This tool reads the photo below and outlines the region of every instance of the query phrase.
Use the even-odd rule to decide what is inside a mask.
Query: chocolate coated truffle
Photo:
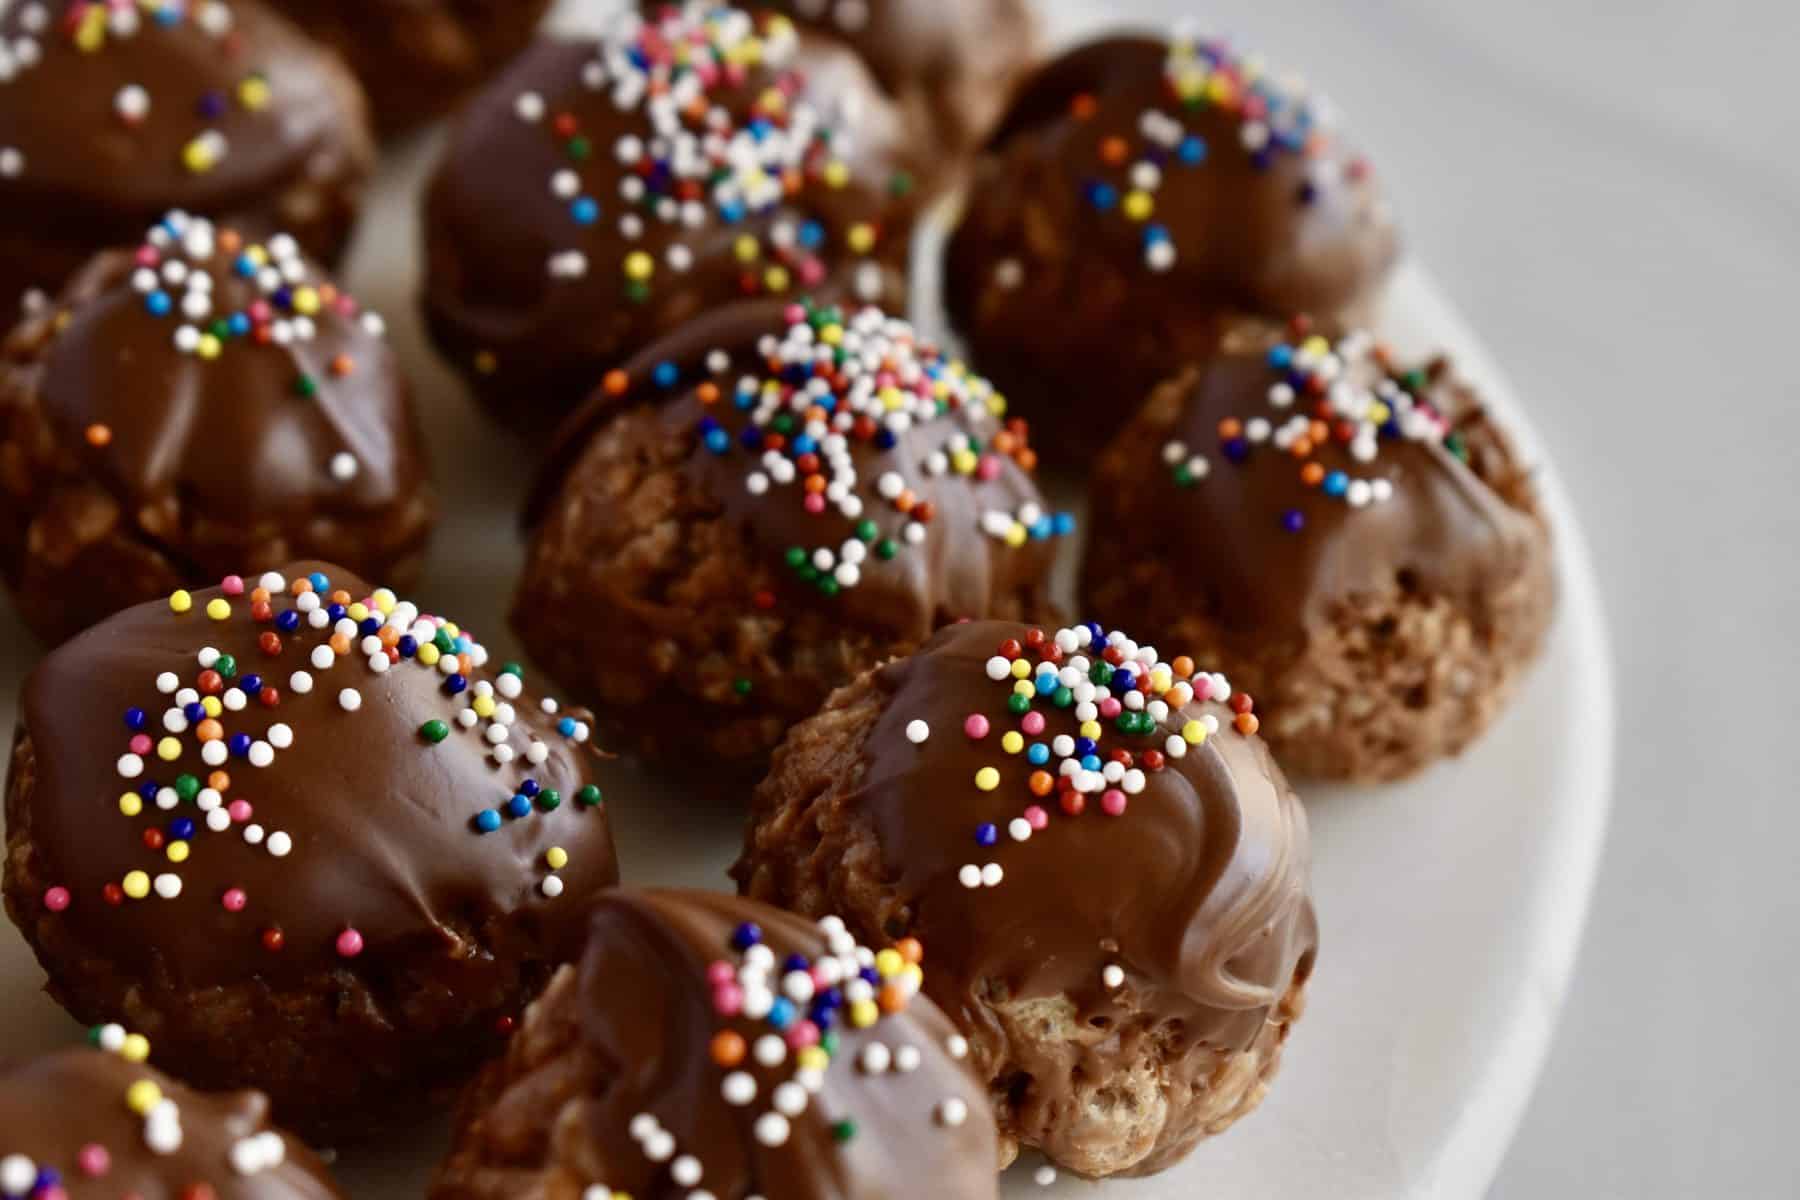
[[[1396,237],[1365,163],[1338,140],[1324,106],[1299,84],[1279,83],[1217,41],[1113,37],[1073,50],[1026,84],[976,170],[965,213],[946,254],[946,298],[953,322],[998,385],[1032,408],[1048,455],[1083,467],[1120,427],[1158,378],[1211,351],[1225,319],[1235,313],[1351,319],[1370,315],[1396,255]]]
[[[864,675],[788,735],[755,799],[752,827],[736,875],[747,894],[805,914],[837,912],[860,938],[918,937],[932,953],[924,989],[967,1035],[976,1069],[987,1081],[1007,1154],[1023,1144],[1084,1177],[1161,1171],[1254,1108],[1265,1094],[1313,967],[1316,946],[1305,813],[1260,739],[1250,698],[1182,657],[1163,663],[1152,650],[1091,625],[1051,632],[1013,622],[981,620],[944,629],[914,654]]]
[[[550,0],[276,0],[276,5],[288,17],[344,56],[368,93],[375,122],[383,132],[401,132],[444,113],[526,47],[550,4]]]
[[[715,313],[644,353],[629,368],[611,375],[550,462],[533,516],[537,526],[513,611],[514,626],[536,659],[647,756],[756,771],[789,725],[816,710],[833,689],[955,619],[995,615],[1019,618],[1041,609],[1057,543],[1073,522],[1048,510],[1030,475],[1034,457],[1024,423],[1003,416],[1003,400],[981,379],[919,340],[910,326],[869,308],[849,317],[833,309],[763,303]]]
[[[0,572],[27,623],[46,640],[59,641],[125,607],[243,570],[261,571],[307,555],[327,555],[405,587],[414,577],[435,515],[425,449],[406,386],[378,315],[364,311],[300,253],[291,236],[256,243],[201,219],[175,213],[157,225],[135,251],[106,251],[83,268],[53,306],[15,331],[0,350]]]
[[[1012,90],[1030,67],[1041,40],[1035,15],[1026,0],[777,0],[764,6],[792,15],[808,29],[854,48],[903,117],[909,154],[923,175],[940,174],[976,148],[1001,117]]]
[[[564,968],[529,1012],[505,1059],[490,1066],[468,1093],[454,1150],[430,1193],[432,1200],[512,1200],[524,1196],[661,1200],[683,1197],[879,1200],[913,1192],[926,1180],[936,1194],[970,1200],[996,1196],[995,1133],[978,1081],[961,1060],[968,1046],[934,1005],[918,996],[918,946],[872,951],[831,920],[813,924],[752,902],[707,892],[614,891],[595,906],[589,945],[578,967]],[[922,973],[933,970],[927,946]]]
[[[544,431],[577,407],[609,369],[705,310],[747,296],[840,295],[899,302],[912,204],[891,163],[892,124],[871,81],[854,130],[840,127],[793,67],[801,38],[787,18],[708,2],[664,7],[648,22],[631,16],[600,42],[541,41],[473,102],[463,116],[427,199],[425,312],[440,348],[464,371],[501,419],[516,427]],[[839,49],[833,104],[842,103],[847,78],[863,70],[850,51]]]
[[[1131,618],[1159,639],[1193,649],[1259,698],[1264,737],[1290,772],[1366,781],[1398,778],[1469,744],[1495,716],[1542,644],[1555,602],[1550,539],[1526,466],[1473,389],[1457,380],[1443,358],[1409,369],[1365,333],[1338,339],[1251,323],[1231,332],[1219,357],[1170,378],[1098,463],[1091,493],[1095,526],[1083,572],[1084,603],[1103,620]]]
[[[255,1091],[222,1096],[197,1093],[142,1062],[147,1042],[114,1025],[95,1028],[91,1035],[94,1048],[66,1050],[0,1071],[0,1195],[12,1200],[117,1200],[121,1197],[211,1197],[215,1200],[342,1200],[322,1164],[303,1144],[269,1125],[268,1099]]]
[[[553,709],[525,688],[516,665],[495,672],[471,635],[329,565],[308,565],[130,609],[54,651],[29,678],[8,781],[5,904],[49,974],[49,991],[82,1021],[121,1021],[152,1038],[157,1063],[202,1088],[260,1087],[283,1120],[314,1137],[353,1139],[420,1112],[422,1095],[459,1082],[501,1044],[502,1029],[580,946],[587,902],[618,878],[586,712]]]
[[[16,321],[22,296],[29,311],[97,251],[131,243],[170,209],[181,209],[266,232],[286,228],[313,254],[332,261],[347,241],[375,155],[362,92],[340,61],[255,0],[160,0],[153,4],[109,4],[83,0],[19,0],[0,14],[0,223],[0,321]]]

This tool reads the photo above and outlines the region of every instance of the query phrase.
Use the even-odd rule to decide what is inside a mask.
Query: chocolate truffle
[[[7,789],[6,907],[49,974],[49,992],[82,1021],[121,1021],[153,1039],[157,1064],[204,1088],[256,1087],[271,1094],[277,1115],[311,1137],[353,1139],[420,1112],[422,1098],[461,1081],[500,1045],[506,1027],[581,944],[587,903],[618,876],[586,712],[559,709],[525,690],[520,667],[488,668],[486,651],[466,632],[332,566],[307,564],[130,609],[52,652],[27,681]]]
[[[285,228],[321,259],[334,260],[347,240],[375,154],[364,97],[340,61],[255,0],[153,0],[127,4],[84,0],[22,0],[0,8],[0,289],[0,319],[9,324],[34,307],[98,250],[129,244],[170,209],[181,209],[268,232]]]
[[[68,1050],[0,1070],[0,1196],[10,1200],[117,1200],[121,1197],[212,1198],[216,1200],[342,1200],[321,1162],[300,1143],[270,1125],[267,1098],[256,1092],[211,1096],[193,1091],[144,1063],[148,1042],[116,1025],[96,1027],[89,1036],[93,1048]]]
[[[138,249],[104,252],[78,273],[55,305],[17,329],[0,350],[0,573],[28,624],[47,640],[58,641],[129,605],[218,579],[231,570],[272,568],[296,557],[328,553],[359,571],[407,585],[414,576],[435,515],[425,447],[381,319],[334,286],[287,235],[256,243],[202,219],[175,213],[153,228]]]
[[[600,42],[541,41],[468,106],[427,197],[425,312],[436,340],[502,420],[522,430],[547,430],[580,404],[608,370],[708,308],[748,296],[840,296],[900,304],[913,202],[889,152],[898,132],[876,87],[847,48],[815,47],[808,62],[835,53],[833,103],[820,104],[794,65],[801,40],[791,20],[777,15],[695,0],[644,19],[629,15]],[[832,112],[859,71],[866,95],[853,131],[837,124]]]
[[[526,47],[551,0],[275,0],[277,9],[340,53],[348,62],[368,94],[377,128],[389,134],[405,131],[447,111]]]
[[[1057,543],[1073,521],[1048,509],[1034,485],[1028,430],[984,381],[919,339],[910,326],[870,308],[848,317],[829,307],[761,303],[718,312],[651,349],[608,379],[551,461],[533,516],[537,525],[514,607],[514,626],[535,658],[647,757],[754,772],[790,725],[815,711],[833,689],[955,619],[986,616],[1022,617],[1041,609]]]
[[[962,1028],[996,1111],[1005,1153],[1033,1146],[1081,1176],[1144,1175],[1164,1169],[1256,1107],[1266,1092],[1313,968],[1316,945],[1306,815],[1260,739],[1250,698],[1182,656],[1163,663],[1153,650],[1090,624],[1051,632],[1009,621],[980,621],[945,628],[913,655],[876,669],[834,695],[821,713],[792,729],[755,797],[752,827],[736,875],[747,894],[808,915],[837,912],[862,939],[919,938],[932,952],[924,990]]]
[[[965,213],[946,251],[946,299],[952,320],[996,383],[1033,409],[1047,456],[1084,468],[1164,374],[1211,351],[1227,317],[1235,313],[1351,319],[1370,315],[1397,253],[1396,237],[1365,162],[1339,141],[1325,106],[1298,82],[1278,82],[1219,42],[1177,36],[1173,41],[1117,36],[1073,50],[1026,84],[976,170]]]
[[[1250,323],[1227,335],[1221,356],[1172,376],[1097,463],[1091,494],[1095,528],[1082,573],[1086,605],[1103,620],[1131,617],[1159,639],[1195,649],[1262,700],[1262,734],[1287,770],[1306,775],[1364,781],[1395,779],[1468,745],[1492,720],[1541,646],[1555,603],[1550,541],[1526,465],[1473,389],[1458,380],[1442,357],[1410,369],[1364,332],[1338,338]]]
[[[524,1196],[655,1200],[706,1197],[797,1200],[886,1200],[926,1182],[941,1195],[971,1200],[996,1197],[995,1131],[977,1080],[963,1061],[968,1044],[919,990],[920,945],[875,950],[860,945],[835,918],[812,924],[759,904],[711,892],[614,891],[595,906],[588,947],[579,965],[560,971],[507,1050],[470,1089],[452,1155],[429,1193],[433,1200],[512,1200]]]
[[[794,16],[807,30],[844,43],[854,49],[903,116],[910,155],[924,174],[935,174],[976,149],[1001,117],[1011,92],[1032,64],[1040,43],[1038,24],[1027,0],[776,0],[763,6]]]

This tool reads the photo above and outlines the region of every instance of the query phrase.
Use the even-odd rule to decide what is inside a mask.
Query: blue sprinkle
[[[532,807],[529,799],[522,795],[514,795],[507,803],[508,813],[518,819],[526,816],[531,812]]]
[[[1281,520],[1282,526],[1287,532],[1296,533],[1304,527],[1304,515],[1298,509],[1288,509],[1283,514]]]
[[[1250,450],[1249,444],[1243,437],[1236,437],[1227,440],[1223,446],[1223,451],[1228,460],[1236,464],[1241,464],[1249,458]]]
[[[1103,181],[1090,181],[1085,188],[1087,199],[1096,208],[1106,212],[1118,204],[1118,192],[1114,186]]]
[[[1076,521],[1074,515],[1068,512],[1060,512],[1054,516],[1055,533],[1060,536],[1067,536],[1073,533],[1076,527]]]
[[[998,831],[996,825],[989,823],[984,823],[977,828],[976,835],[976,842],[983,847],[990,847],[996,844],[998,840]]]
[[[192,819],[184,817],[171,821],[168,827],[169,836],[175,840],[182,841],[187,841],[193,838],[195,831],[195,824]]]
[[[734,948],[740,951],[746,950],[762,941],[762,930],[755,922],[744,922],[737,927],[732,936],[732,944]]]
[[[673,361],[662,361],[655,366],[652,373],[652,380],[658,386],[666,389],[675,386],[679,378],[679,368]]]
[[[825,230],[820,222],[813,220],[808,220],[801,225],[798,235],[798,242],[805,249],[816,249],[824,243],[825,237]]]
[[[541,789],[537,781],[532,778],[528,778],[520,785],[520,792],[529,797],[536,797]]]
[[[565,716],[559,719],[557,726],[558,732],[565,737],[572,737],[576,730],[577,722],[571,717]]]
[[[126,710],[125,717],[125,722],[131,730],[142,730],[147,722],[147,714],[140,708],[133,707]]]
[[[1207,155],[1207,144],[1203,138],[1190,134],[1182,140],[1177,151],[1177,157],[1184,165],[1195,166],[1203,162]]]
[[[1097,754],[1089,753],[1081,758],[1081,765],[1084,770],[1093,771],[1097,771],[1101,770],[1103,763]]]
[[[1291,346],[1284,344],[1280,344],[1271,348],[1268,353],[1268,362],[1271,367],[1278,370],[1286,370],[1292,362],[1293,350]]]
[[[252,740],[248,734],[239,733],[232,736],[229,740],[228,748],[231,754],[240,757],[247,756],[251,748]]]
[[[478,830],[483,833],[489,833],[497,831],[502,823],[501,815],[495,809],[482,810],[475,818],[475,823]]]
[[[159,317],[166,316],[172,310],[172,300],[166,292],[159,289],[148,294],[145,300],[147,310],[154,316]]]
[[[373,616],[365,617],[359,624],[358,629],[361,635],[368,636],[378,634],[383,626],[380,618]]]
[[[1047,763],[1050,757],[1050,749],[1043,743],[1033,743],[1027,750],[1028,761],[1035,765],[1043,765]]]
[[[183,715],[191,722],[197,722],[205,718],[207,712],[200,702],[187,703],[183,708]]]
[[[707,449],[717,455],[723,455],[731,449],[731,437],[723,428],[715,428],[705,433],[703,441]]]
[[[347,609],[345,605],[333,603],[326,609],[329,620],[333,624],[342,619],[347,615]]]
[[[321,572],[314,572],[309,577],[309,581],[312,585],[315,592],[322,595],[329,591],[330,583],[329,578]]]
[[[262,689],[265,683],[260,675],[252,674],[243,677],[239,683],[240,688],[248,695],[257,695]]]
[[[257,274],[258,266],[247,254],[240,254],[234,262],[234,270],[241,278],[252,278]]]
[[[582,196],[573,201],[571,207],[571,214],[576,223],[583,226],[593,225],[598,219],[600,214],[598,204],[590,197]]]
[[[1348,476],[1342,471],[1332,471],[1327,474],[1323,482],[1323,491],[1328,495],[1334,497],[1341,497],[1346,493],[1348,484]]]
[[[1039,695],[1047,696],[1053,694],[1059,685],[1058,678],[1054,672],[1044,672],[1036,676],[1035,687]]]
[[[794,1003],[784,996],[776,999],[771,1007],[767,1020],[776,1030],[785,1030],[792,1024],[798,1015]]]
[[[468,687],[468,680],[464,675],[457,673],[446,677],[444,687],[447,693],[452,696],[460,694]]]
[[[418,645],[417,639],[410,635],[403,635],[398,641],[396,647],[402,658],[410,659],[417,653]]]
[[[1076,738],[1074,746],[1077,757],[1085,758],[1094,754],[1097,749],[1097,744],[1094,739],[1083,736]]]
[[[790,954],[784,959],[783,968],[784,974],[809,970],[811,965],[809,961],[804,955],[796,954]]]

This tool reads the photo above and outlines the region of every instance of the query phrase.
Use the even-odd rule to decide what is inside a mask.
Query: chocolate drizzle
[[[792,1118],[784,1145],[767,1146],[752,1132],[757,1115],[768,1111],[773,1088],[793,1074],[793,1063],[770,1069],[748,1061],[741,1069],[756,1077],[758,1098],[748,1106],[731,1105],[720,1094],[725,1071],[712,1060],[709,1047],[721,1028],[739,1032],[751,1046],[769,1029],[757,1021],[718,1017],[706,978],[708,964],[732,957],[732,934],[742,921],[757,922],[777,964],[794,952],[815,958],[826,952],[826,937],[809,922],[750,901],[698,891],[612,892],[595,907],[589,947],[579,969],[581,1046],[600,1066],[600,1076],[581,1108],[580,1126],[606,1176],[596,1182],[645,1200],[671,1200],[689,1192],[670,1183],[668,1166],[649,1162],[631,1133],[633,1119],[647,1112],[674,1138],[675,1153],[694,1156],[704,1171],[699,1185],[719,1197],[763,1196],[785,1200],[873,1200],[905,1190],[908,1181],[927,1180],[946,1197],[995,1196],[995,1133],[979,1082],[945,1050],[955,1030],[933,1006],[920,1001],[864,1030],[842,1025],[837,1049],[803,1115]],[[918,1051],[917,1069],[870,1073],[859,1066],[863,1050],[874,1043]],[[948,1126],[934,1117],[944,1100],[959,1099],[968,1115],[961,1125]],[[850,1121],[848,1138],[833,1128]],[[923,967],[931,978],[930,946]]]
[[[435,942],[446,949],[446,980],[482,964],[450,962],[448,952],[468,933],[496,920],[508,923],[536,945],[568,949],[580,939],[585,899],[618,879],[606,812],[580,801],[581,789],[598,779],[593,749],[558,730],[529,691],[510,699],[517,713],[503,744],[517,753],[503,766],[485,734],[490,722],[460,728],[457,711],[472,702],[476,682],[501,678],[477,667],[468,692],[452,698],[445,673],[408,658],[377,674],[355,647],[324,668],[309,659],[328,631],[277,632],[295,598],[275,596],[276,624],[253,621],[249,595],[231,598],[229,619],[213,619],[206,610],[222,591],[195,592],[192,610],[177,614],[166,601],[133,608],[54,651],[28,680],[21,725],[35,752],[35,787],[15,795],[43,877],[68,891],[66,912],[43,901],[14,918],[61,922],[72,940],[117,967],[190,989],[256,979],[291,980]],[[195,686],[203,646],[234,657],[240,691],[253,672],[281,693],[278,707],[268,707],[259,693],[219,718],[224,734],[274,745],[273,763],[259,769],[233,748],[220,800],[249,800],[253,811],[215,833],[194,799],[178,795],[183,774],[204,785],[213,769],[198,752],[199,727],[175,736],[165,716],[180,698],[159,689],[166,671],[184,688]],[[179,896],[108,900],[107,894],[131,871],[180,876]],[[528,779],[561,798],[555,811],[541,798],[488,834],[475,824],[481,810],[503,808]],[[169,761],[147,747],[136,775],[119,765],[134,734],[126,715],[135,708],[152,743],[174,736],[180,753]],[[191,823],[191,855],[177,865],[143,839],[180,819]],[[330,566],[303,564],[288,569],[290,578],[318,570],[357,599],[370,593],[364,582]],[[562,899],[545,895],[546,851],[566,847]],[[359,953],[346,956],[340,937],[353,928],[359,936]],[[121,794],[139,796],[140,816],[123,815]],[[231,889],[243,889],[245,903],[235,911],[221,901]],[[277,830],[292,844],[285,857],[272,854]],[[292,749],[281,748],[277,722],[291,729]],[[309,673],[311,690],[295,690],[292,674]],[[244,836],[251,821],[265,830],[258,845]],[[342,690],[354,689],[360,706],[347,712]],[[163,809],[156,792],[169,787],[175,807]],[[262,640],[272,634],[283,644],[272,658]],[[279,950],[263,940],[271,928],[283,935]],[[430,721],[443,721],[442,740],[433,744]],[[542,744],[543,762],[529,762],[531,743]]]
[[[218,1200],[341,1200],[322,1164],[298,1140],[281,1136],[283,1162],[246,1174],[232,1166],[233,1150],[242,1140],[271,1133],[266,1099],[253,1091],[221,1096],[197,1093],[150,1068],[97,1049],[73,1049],[40,1058],[0,1073],[0,1159],[18,1154],[61,1174],[61,1187],[70,1200],[116,1200],[120,1196],[171,1197],[201,1194],[186,1189],[205,1184]],[[146,1145],[144,1118],[132,1112],[125,1099],[128,1087],[148,1079],[178,1108],[182,1142],[172,1154],[158,1154]],[[106,1171],[94,1176],[79,1168],[80,1155],[91,1146],[106,1151]]]

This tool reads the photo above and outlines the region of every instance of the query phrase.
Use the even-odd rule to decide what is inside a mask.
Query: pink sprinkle
[[[808,286],[816,286],[822,283],[826,276],[826,269],[823,261],[815,257],[806,259],[801,265],[800,271],[802,283]]]
[[[140,245],[135,254],[135,260],[139,266],[148,267],[155,267],[160,262],[158,253],[154,247],[149,245]]]
[[[1038,735],[1045,729],[1045,719],[1042,713],[1034,710],[1026,713],[1021,722],[1021,728],[1026,735]]]
[[[131,752],[140,756],[150,753],[153,744],[151,738],[146,734],[139,733],[132,737],[129,744]]]
[[[810,1020],[802,1020],[791,1026],[786,1035],[787,1044],[792,1049],[801,1049],[815,1045],[820,1041],[820,1032],[818,1026]]]
[[[67,1191],[60,1185],[53,1185],[32,1193],[33,1200],[69,1200]]]
[[[234,799],[227,805],[227,812],[233,822],[241,824],[249,821],[253,814],[253,808],[250,802],[242,799]]]
[[[336,951],[343,958],[353,958],[361,954],[364,948],[364,940],[361,934],[353,928],[348,928],[339,935],[336,941]]]
[[[77,1157],[77,1165],[83,1174],[95,1178],[102,1177],[108,1173],[111,1165],[110,1154],[106,1147],[97,1143],[90,1143],[79,1149]]]
[[[1001,461],[997,456],[990,454],[983,454],[979,460],[976,473],[979,480],[990,481],[998,478],[1001,470]]]
[[[1127,803],[1127,798],[1124,792],[1116,788],[1106,790],[1101,797],[1102,810],[1109,816],[1120,816],[1126,811]]]
[[[259,324],[268,322],[273,317],[273,311],[266,301],[256,300],[251,303],[248,310],[252,320]]]
[[[816,515],[822,513],[825,508],[825,500],[822,494],[814,492],[806,495],[803,502],[803,506],[808,513]]]
[[[1024,817],[1034,831],[1041,831],[1047,827],[1049,816],[1045,809],[1037,805],[1031,805],[1024,810]]]
[[[47,909],[54,913],[59,913],[64,911],[69,907],[71,900],[70,892],[65,888],[57,885],[46,890],[43,901]]]
[[[828,973],[824,965],[820,963],[813,966],[810,972],[810,976],[817,991],[823,991],[832,986]]]
[[[743,990],[734,982],[715,987],[713,995],[715,1009],[720,1015],[728,1017],[736,1016],[743,1008]]]
[[[1118,716],[1122,709],[1122,705],[1117,698],[1108,696],[1098,704],[1099,711],[1103,718],[1109,719]]]
[[[984,715],[977,713],[972,713],[964,721],[964,732],[970,739],[979,740],[986,737],[990,729],[989,721]]]
[[[806,313],[802,305],[792,304],[785,307],[784,314],[785,323],[791,324],[798,324],[806,319]]]
[[[247,905],[247,894],[243,889],[234,887],[225,891],[222,897],[222,905],[226,910],[234,913],[241,912]]]
[[[730,964],[722,960],[716,960],[708,965],[707,978],[710,985],[716,988],[735,982],[735,970]]]
[[[244,590],[244,582],[241,576],[235,575],[228,575],[222,581],[221,586],[224,593],[231,596],[240,596]]]

